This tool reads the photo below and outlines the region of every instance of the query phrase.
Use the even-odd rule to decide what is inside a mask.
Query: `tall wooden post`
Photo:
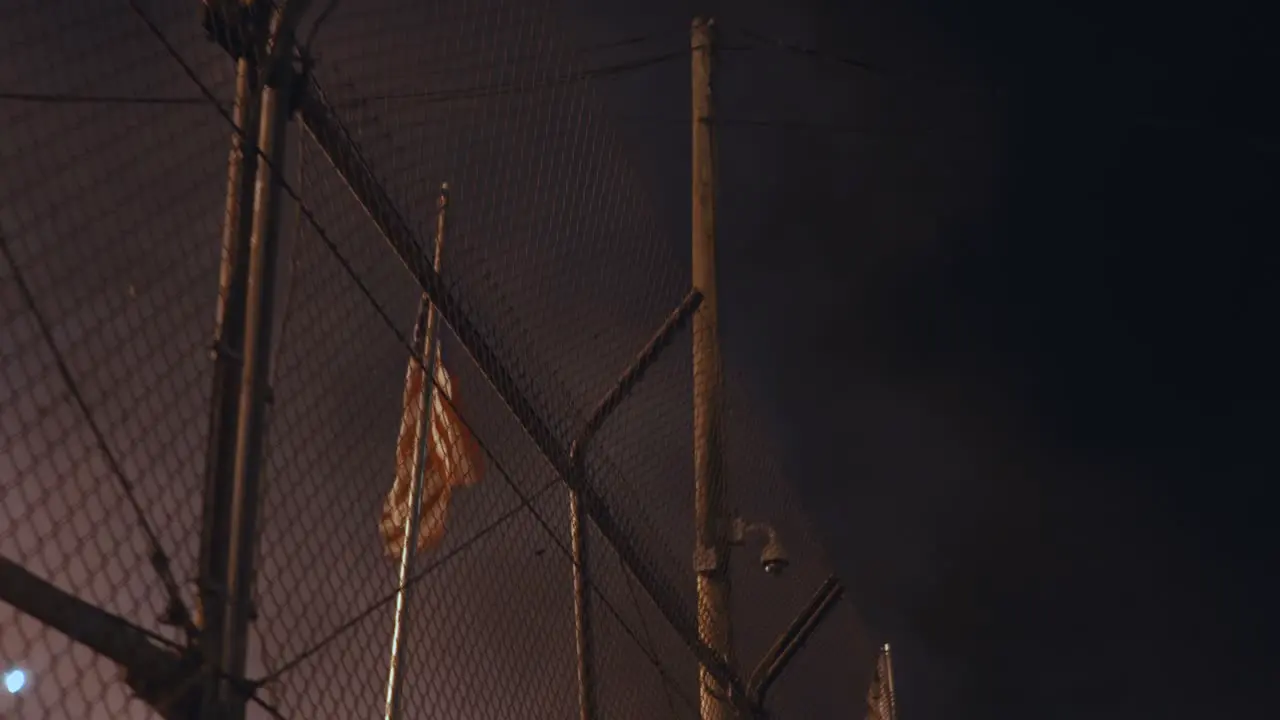
[[[725,495],[721,441],[722,367],[718,337],[718,305],[715,252],[715,202],[716,178],[712,92],[713,42],[713,20],[698,18],[693,21],[691,36],[692,102],[692,273],[694,287],[703,294],[703,301],[693,320],[695,522],[695,569],[697,574],[698,628],[702,641],[726,662],[732,662],[728,520]],[[727,691],[704,666],[699,669],[700,707],[702,720],[726,720],[734,715]]]

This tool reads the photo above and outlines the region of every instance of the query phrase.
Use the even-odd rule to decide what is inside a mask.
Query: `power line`
[[[504,467],[462,411],[457,406],[436,377],[431,380],[443,402],[447,404],[489,458],[502,479],[521,501],[521,507],[512,509],[512,513],[525,508],[551,539],[553,545],[572,563],[572,553],[534,506],[534,502],[541,493],[560,482],[558,476],[531,496],[525,494]],[[408,352],[412,361],[425,372],[425,363],[421,354],[413,346],[411,342],[395,325],[388,313],[374,297],[371,291],[295,191],[281,179],[280,186],[294,199],[322,242],[368,301],[375,312]],[[651,649],[645,647],[636,633],[623,619],[621,614],[590,576],[585,576],[586,584],[664,679],[671,684],[675,682],[667,674],[661,662]],[[393,594],[375,603],[360,615],[360,619],[396,598]],[[680,696],[691,708],[695,707],[691,699],[680,691]],[[260,161],[270,164],[270,160],[258,150]],[[354,622],[344,626],[344,630],[354,626]],[[288,664],[287,668],[296,666],[296,661]],[[321,648],[317,646],[310,653],[316,652]],[[280,675],[278,670],[271,677]],[[336,635],[326,641],[335,639]]]
[[[46,104],[92,104],[201,106],[208,103],[204,97],[177,97],[130,95],[99,95],[68,93],[7,92],[0,92],[0,100],[7,101]],[[217,101],[229,107],[231,103],[227,101]]]
[[[967,92],[981,92],[988,88],[984,85],[925,75],[906,73],[889,68],[844,54],[813,46],[781,40],[760,32],[739,26],[735,30],[748,39],[759,44],[753,49],[769,49],[778,50],[817,61],[848,67],[880,80],[919,86],[928,86],[935,90],[959,90]]]
[[[425,102],[442,102],[490,97],[544,89],[604,77],[608,77],[651,67],[688,55],[688,50],[681,50],[584,70],[568,72],[526,84],[515,81],[448,90],[418,90],[367,96],[339,104],[338,108],[367,102],[397,100],[421,100]]]
[[[346,632],[350,630],[379,609],[394,601],[401,591],[415,586],[429,575],[491,533],[526,508],[521,504],[507,510],[469,538],[413,575],[401,586],[377,600],[336,628],[328,635],[284,664],[254,682],[255,685],[261,686],[273,681],[318,653]],[[558,478],[547,482],[534,493],[531,499],[538,499],[559,482]]]
[[[408,351],[412,360],[421,368],[426,367],[421,354],[416,352],[408,338],[397,328],[386,310],[381,305],[300,196],[263,152],[234,121],[193,69],[135,0],[129,0],[130,7],[204,96],[236,133],[249,140],[260,160],[273,170],[273,180],[297,203],[300,210],[319,238],[368,301],[376,313]],[[520,489],[464,415],[453,402],[434,376],[432,380],[441,396],[452,408],[464,427],[471,432],[477,443],[492,461],[499,474],[546,533],[560,552],[572,562],[572,553],[533,505],[534,499]],[[675,683],[665,671],[660,660],[648,649],[595,582],[588,577],[587,584],[592,591],[648,660],[668,682]],[[651,61],[655,62],[684,54],[674,53]],[[693,701],[681,692],[680,695],[692,709]],[[276,677],[283,671],[278,670],[260,683]],[[369,614],[388,599],[364,611]],[[558,476],[545,487],[550,487],[559,482]],[[284,667],[291,668],[298,664],[296,659]],[[308,652],[312,655],[320,649],[321,644]]]
[[[843,134],[882,138],[899,137],[919,137],[925,133],[913,130],[901,130],[873,129],[850,123],[819,123],[797,120],[753,118],[718,117],[712,120],[712,125],[718,128],[743,128],[790,131],[821,132],[839,135]],[[675,118],[632,116],[623,115],[616,118],[619,122],[632,124],[661,126],[668,125],[687,127],[690,123],[689,118]]]
[[[886,72],[881,68],[865,61],[812,47],[785,41],[745,28],[737,27],[737,32],[741,33],[744,37],[772,48],[804,56],[847,66],[878,76],[886,76]]]
[[[349,107],[379,101],[415,100],[431,103],[488,98],[534,91],[622,74],[651,67],[685,55],[688,51],[676,51],[577,71],[565,72],[530,83],[514,81],[441,90],[413,90],[357,97],[337,103],[335,107]],[[211,103],[211,98],[196,96],[102,95],[73,93],[14,92],[4,90],[0,95],[0,100],[38,104],[91,104],[114,105],[200,106]],[[231,108],[232,102],[213,97],[212,101],[220,107]],[[438,72],[458,72],[456,68],[438,70]],[[493,69],[490,65],[480,69]]]

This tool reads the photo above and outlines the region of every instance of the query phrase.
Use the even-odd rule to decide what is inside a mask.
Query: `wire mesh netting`
[[[412,258],[390,245],[335,164],[332,141],[296,117],[289,125],[278,179],[283,185],[269,401],[247,666],[256,717],[338,718],[382,716],[398,612],[403,717],[570,717],[579,710],[571,524],[564,458],[594,407],[690,291],[686,236],[656,202],[596,88],[610,76],[688,60],[688,39],[678,34],[624,42],[578,43],[566,23],[575,6],[560,1],[366,2],[314,4],[298,35],[315,71],[301,87],[321,98],[407,228]],[[20,583],[70,600],[39,612],[0,601],[0,656],[11,692],[0,695],[0,715],[21,718],[155,717],[155,703],[125,671],[120,639],[73,643],[58,619],[103,609],[121,632],[177,658],[193,646],[203,615],[196,592],[209,442],[214,319],[226,198],[235,66],[204,34],[193,3],[21,0],[1,27],[0,170],[0,559],[8,593]],[[611,523],[585,525],[587,600],[598,717],[698,717],[699,688],[690,628],[694,627],[691,332],[685,326],[582,450],[582,476]],[[734,561],[741,589],[732,614],[742,676],[830,571],[767,445],[768,427],[731,374],[725,432],[731,504],[746,517],[773,522],[799,560],[783,583],[755,571],[755,557]],[[782,717],[851,715],[862,700],[841,663],[859,641],[851,608],[841,607],[813,643],[828,646],[799,659],[771,703]],[[440,272],[458,322],[437,320],[439,357],[424,415],[405,379],[427,377],[434,353],[422,354],[420,271],[436,248],[440,187],[448,183]],[[396,542],[379,531],[397,488],[406,491],[425,465],[423,542],[399,594]],[[546,432],[530,432],[528,412],[536,413]],[[405,436],[415,420],[432,433]]]

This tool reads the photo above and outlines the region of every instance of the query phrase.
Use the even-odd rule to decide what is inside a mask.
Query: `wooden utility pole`
[[[728,516],[725,496],[721,441],[722,367],[718,337],[718,305],[715,252],[715,204],[716,176],[712,93],[713,41],[713,20],[698,18],[693,21],[691,36],[692,102],[692,273],[694,286],[703,296],[703,303],[693,319],[695,523],[695,569],[697,574],[698,628],[701,640],[727,663],[732,663],[731,639]],[[728,691],[703,665],[699,671],[701,720],[726,720],[734,715]]]

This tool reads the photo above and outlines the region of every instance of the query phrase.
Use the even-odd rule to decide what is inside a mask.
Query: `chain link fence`
[[[438,189],[448,183],[449,203],[440,274],[458,322],[442,323],[437,340],[449,387],[435,389],[438,406],[474,439],[475,473],[446,495],[439,542],[413,558],[404,597],[403,718],[572,717],[579,711],[571,525],[562,457],[548,457],[547,447],[570,448],[594,407],[689,292],[687,236],[655,200],[596,90],[613,75],[688,62],[688,39],[679,33],[584,46],[563,28],[574,7],[558,0],[418,2],[315,3],[298,37],[315,64],[308,92],[320,92],[411,236],[419,273],[435,245]],[[18,0],[0,28],[0,244],[0,556],[6,581],[32,577],[113,615],[154,648],[188,648],[182,606],[199,618],[196,589],[211,402],[212,335],[226,191],[234,65],[204,34],[193,3]],[[406,376],[422,289],[337,170],[324,138],[293,121],[286,137],[278,290],[247,676],[256,683],[249,717],[332,718],[382,716],[399,583],[378,524],[397,469]],[[684,327],[585,447],[583,475],[632,551],[618,552],[608,535],[587,522],[585,565],[597,717],[698,717],[697,656],[683,622],[694,623],[691,335]],[[731,371],[725,432],[732,505],[746,518],[771,521],[793,552],[793,568],[782,582],[756,571],[754,556],[734,561],[737,674],[744,675],[831,570],[783,478],[765,421]],[[7,602],[0,602],[0,657],[11,692],[0,694],[0,718],[156,718],[120,665]],[[853,717],[864,695],[852,682],[860,631],[848,603],[838,607],[769,703],[779,717]],[[523,411],[537,413],[543,432],[531,432]]]

